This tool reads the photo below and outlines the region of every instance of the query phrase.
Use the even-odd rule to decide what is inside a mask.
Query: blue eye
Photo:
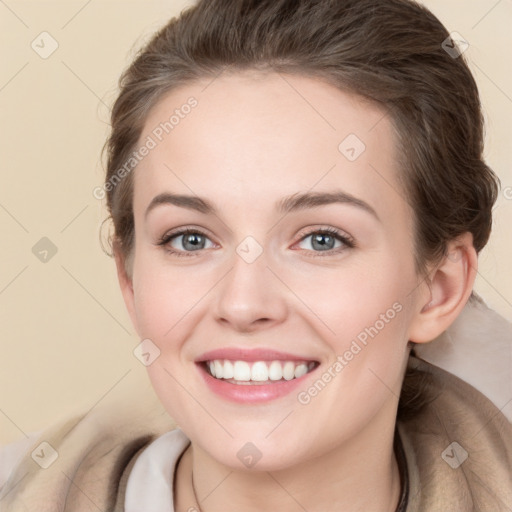
[[[205,240],[208,240],[207,235],[198,230],[189,228],[176,232],[164,235],[158,244],[164,246],[166,251],[177,256],[189,256],[188,252],[195,252],[204,249],[204,244]],[[168,247],[173,239],[182,237],[181,245],[186,249],[187,246],[192,249],[183,251]]]
[[[352,239],[346,236],[337,230],[332,228],[324,229],[313,231],[303,237],[300,241],[303,241],[312,236],[311,244],[313,248],[317,248],[320,250],[312,252],[321,253],[327,253],[327,255],[337,254],[347,248],[353,248],[355,245]],[[340,245],[336,248],[335,245],[336,241],[340,241]],[[314,256],[325,256],[322,254],[314,254]]]
[[[200,230],[191,228],[188,228],[165,234],[158,242],[157,245],[162,246],[166,252],[179,257],[186,256],[184,257],[193,256],[195,252],[199,252],[206,248],[205,243],[210,240],[206,234]],[[325,228],[323,229],[317,229],[303,235],[299,242],[301,242],[309,237],[313,237],[311,242],[314,249],[306,252],[311,252],[313,256],[331,256],[339,253],[349,248],[356,247],[352,238],[333,228]],[[181,245],[184,250],[177,249],[171,246],[171,242],[181,237]],[[340,242],[342,246],[334,247],[336,241]]]

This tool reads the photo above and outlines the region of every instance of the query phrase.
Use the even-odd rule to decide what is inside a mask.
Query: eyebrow
[[[379,217],[375,210],[366,202],[352,195],[340,190],[332,192],[313,192],[297,193],[282,199],[276,203],[275,207],[277,211],[284,214],[295,211],[303,210],[336,203],[346,204],[357,207],[373,216],[380,221]],[[207,199],[196,196],[185,195],[169,193],[161,193],[153,198],[146,210],[145,215],[145,219],[150,211],[160,205],[169,204],[188,209],[197,211],[204,214],[213,214],[217,215],[217,208],[210,202]]]

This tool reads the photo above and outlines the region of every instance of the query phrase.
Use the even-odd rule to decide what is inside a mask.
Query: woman
[[[114,226],[113,247],[122,294],[141,343],[139,353],[163,408],[143,407],[126,418],[106,409],[55,427],[42,434],[41,459],[53,449],[59,457],[42,472],[28,456],[16,469],[1,494],[6,510],[174,510],[179,511],[346,510],[397,511],[484,510],[503,511],[512,509],[512,427],[498,408],[469,384],[415,356],[414,347],[438,338],[456,319],[472,295],[478,254],[488,240],[498,182],[483,160],[483,125],[477,88],[455,42],[431,12],[408,0],[299,0],[212,0],[200,2],[159,31],[120,78],[120,93],[114,105],[104,189]]]

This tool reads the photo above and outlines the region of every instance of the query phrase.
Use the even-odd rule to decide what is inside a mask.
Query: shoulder
[[[411,418],[396,423],[404,445],[412,491],[412,499],[417,501],[413,510],[479,510],[508,511],[512,506],[512,426],[502,412],[484,395],[466,382],[454,375],[421,359],[411,356],[408,366],[428,375],[427,402],[421,411]]]
[[[66,504],[72,504],[74,510],[89,511],[95,509],[87,497],[94,497],[94,503],[104,510],[111,510],[116,502],[120,478],[133,457],[152,441],[165,432],[174,428],[175,424],[158,401],[100,404],[89,411],[69,418],[43,431],[35,443],[43,443],[41,457],[38,461],[31,457],[31,453],[18,447],[16,458],[22,452],[21,457],[10,470],[10,476],[0,492],[1,503],[8,510],[15,504],[23,503],[27,511],[45,512],[63,510]]]
[[[415,345],[414,351],[421,358],[455,375],[480,391],[494,403],[512,423],[512,377],[512,323],[488,306],[479,296],[475,295],[473,299],[469,300],[462,312],[452,325],[436,339],[429,343]]]

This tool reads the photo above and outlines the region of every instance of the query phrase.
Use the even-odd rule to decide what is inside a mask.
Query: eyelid
[[[316,233],[330,234],[348,243],[355,245],[355,239],[349,234],[345,231],[340,229],[328,226],[322,225],[317,226],[310,226],[300,231],[298,235],[298,242],[302,241],[305,237],[310,236]]]

